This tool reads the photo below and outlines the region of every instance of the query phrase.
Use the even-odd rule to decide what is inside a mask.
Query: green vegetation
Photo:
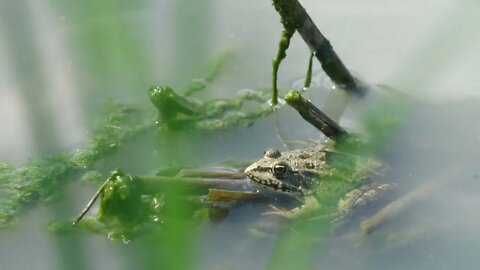
[[[154,125],[141,121],[145,119],[145,112],[140,108],[124,105],[117,104],[109,106],[107,115],[102,122],[95,135],[90,141],[87,146],[72,153],[65,153],[54,156],[38,161],[33,161],[22,168],[18,169],[7,168],[0,172],[0,185],[1,189],[0,204],[0,228],[10,225],[26,206],[30,206],[39,201],[48,199],[72,174],[81,172],[89,168],[97,161],[109,155],[118,150],[126,141],[130,140],[151,129]]]
[[[24,207],[46,199],[67,179],[77,173],[87,172],[97,162],[111,155],[128,142],[153,131],[166,130],[216,130],[250,126],[257,120],[268,115],[273,111],[271,107],[267,105],[268,95],[261,91],[252,90],[240,93],[236,99],[220,99],[203,102],[197,99],[188,100],[190,95],[205,89],[208,83],[212,82],[217,75],[228,55],[224,54],[213,61],[205,79],[195,80],[185,90],[186,96],[177,95],[170,87],[151,87],[148,92],[150,99],[158,111],[134,105],[111,103],[105,105],[106,114],[98,124],[93,136],[86,146],[72,153],[66,153],[50,157],[44,160],[31,162],[24,167],[16,170],[3,163],[0,172],[0,184],[2,196],[0,196],[0,227],[10,226]],[[240,110],[246,102],[253,102],[264,105],[256,109],[244,112]]]
[[[279,12],[283,26],[277,54],[274,60],[272,77],[273,93],[261,90],[244,91],[229,99],[204,100],[200,95],[221,73],[228,55],[221,55],[213,60],[203,79],[195,79],[186,87],[177,91],[168,86],[151,86],[145,95],[152,103],[152,107],[118,103],[105,103],[103,115],[87,144],[73,153],[62,153],[37,161],[32,161],[23,167],[16,169],[0,163],[0,228],[12,226],[24,210],[42,201],[46,201],[69,180],[94,177],[97,185],[104,175],[93,170],[136,139],[153,134],[160,134],[157,139],[173,144],[172,148],[158,150],[162,156],[176,156],[178,151],[175,137],[181,133],[192,137],[199,132],[205,133],[234,128],[248,127],[260,119],[273,113],[278,101],[277,75],[281,62],[285,57],[291,38],[296,30],[304,38],[311,51],[304,88],[309,88],[312,78],[313,56],[320,60],[325,71],[339,87],[356,94],[362,94],[366,89],[359,86],[357,80],[351,76],[336,54],[328,41],[315,27],[303,8],[296,0],[273,0],[274,7]],[[114,171],[101,189],[100,208],[93,218],[83,219],[77,226],[83,230],[107,235],[111,239],[128,242],[135,236],[143,233],[149,236],[138,240],[143,243],[144,264],[153,269],[194,269],[198,222],[212,217],[221,219],[227,205],[222,209],[215,209],[205,196],[205,190],[197,193],[199,186],[193,187],[194,193],[181,181],[187,179],[198,185],[197,178],[179,176],[179,167],[168,164],[157,176],[139,176],[118,170]],[[329,180],[339,185],[319,185],[319,194],[324,203],[319,218],[313,217],[286,222],[286,228],[282,228],[277,242],[267,265],[268,269],[317,269],[318,265],[312,265],[312,260],[326,241],[331,228],[331,215],[337,212],[336,205],[339,197],[351,188],[350,184],[336,180],[341,179],[362,178],[363,171],[353,170],[349,166],[329,172],[333,175]],[[359,155],[374,156],[380,152],[391,135],[402,123],[408,107],[397,99],[374,105],[366,118],[365,128],[368,132],[368,144],[360,144],[343,129],[319,111],[298,91],[290,91],[285,97],[285,101],[307,121],[315,118],[316,127],[338,143],[339,150]],[[123,16],[115,19],[116,26],[123,29],[126,35],[115,35],[112,27],[97,28],[87,25],[77,33],[82,46],[94,52],[87,61],[92,65],[89,71],[99,77],[104,76],[103,69],[93,63],[107,63],[113,58],[118,58],[120,65],[132,64],[141,67],[131,76],[140,79],[151,71],[151,64],[141,52],[141,40]],[[53,222],[50,228],[55,231],[78,231],[71,223]],[[108,15],[108,10],[117,5],[112,1],[107,1],[94,10],[96,15]],[[77,22],[90,12],[90,1],[83,5],[83,15],[74,18]],[[146,183],[154,182],[166,184],[157,189],[146,188]],[[255,236],[266,237],[267,233],[257,229]],[[191,3],[182,0],[181,7],[189,7]],[[110,75],[112,80],[116,79],[114,69]],[[423,83],[432,77],[422,76]],[[183,260],[178,262],[178,254],[182,254]],[[191,57],[196,50],[190,50]],[[253,195],[245,192],[246,197]]]
[[[309,66],[305,82],[305,86],[309,85],[311,68],[311,63],[314,55],[319,60],[325,73],[330,77],[333,82],[345,90],[355,95],[362,96],[368,89],[357,79],[353,77],[335,52],[328,39],[321,33],[300,3],[296,0],[273,0],[273,6],[280,15],[283,28],[281,34],[277,55],[272,61],[273,67],[272,83],[273,87],[271,104],[275,106],[278,102],[278,97],[277,78],[278,70],[282,61],[286,56],[286,52],[290,44],[290,40],[296,31],[299,33],[311,51]]]

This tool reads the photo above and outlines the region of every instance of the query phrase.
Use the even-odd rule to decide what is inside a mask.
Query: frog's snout
[[[258,167],[255,165],[251,165],[249,166],[244,170],[244,174],[251,180],[253,180],[254,176],[253,175],[253,171]]]

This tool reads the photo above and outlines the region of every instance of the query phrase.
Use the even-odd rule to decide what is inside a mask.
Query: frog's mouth
[[[302,193],[301,189],[298,187],[285,182],[283,182],[279,180],[270,178],[264,179],[260,179],[251,174],[248,171],[244,173],[246,174],[246,175],[253,184],[258,187],[266,189],[273,189],[273,190],[278,192],[295,193]]]

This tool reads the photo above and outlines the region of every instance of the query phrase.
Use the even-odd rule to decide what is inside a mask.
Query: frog
[[[312,147],[283,152],[273,149],[266,150],[263,157],[253,163],[245,169],[245,174],[251,182],[261,190],[269,190],[274,192],[287,193],[302,202],[300,206],[290,210],[282,210],[271,204],[273,211],[265,213],[278,215],[288,218],[295,218],[322,209],[332,210],[332,215],[337,216],[336,220],[341,220],[355,212],[355,210],[379,200],[396,188],[396,183],[381,183],[386,166],[374,156],[373,145],[348,131],[339,125],[307,99],[303,97],[299,91],[294,90],[285,94],[285,102],[299,113],[301,117],[324,134],[326,138],[325,142],[317,143]],[[329,216],[330,212],[325,215]]]
[[[396,183],[384,183],[379,180],[383,176],[384,166],[378,159],[362,157],[338,151],[333,144],[319,144],[313,147],[282,152],[272,148],[265,150],[263,157],[254,162],[245,169],[245,174],[254,186],[261,190],[266,190],[270,192],[288,194],[302,202],[300,206],[290,210],[280,209],[273,205],[269,206],[274,210],[264,213],[278,215],[290,219],[298,218],[318,210],[322,207],[336,208],[336,220],[340,220],[354,213],[358,209],[382,198],[396,188]]]

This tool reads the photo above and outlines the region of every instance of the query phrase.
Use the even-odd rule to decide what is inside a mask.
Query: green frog
[[[379,183],[378,179],[382,176],[382,163],[375,159],[362,157],[337,151],[333,145],[325,144],[319,144],[312,148],[281,152],[275,149],[268,149],[262,158],[252,164],[245,169],[245,174],[257,188],[290,194],[303,201],[302,205],[291,210],[283,210],[272,206],[274,211],[266,213],[279,215],[288,218],[295,218],[325,207],[338,213],[342,217],[350,214],[356,209],[381,198],[395,187],[395,183]]]
[[[289,194],[305,202],[300,206],[291,210],[282,210],[272,206],[274,211],[267,213],[293,218],[319,210],[328,216],[332,214],[339,214],[341,218],[350,214],[356,209],[378,200],[395,187],[395,183],[379,183],[384,167],[380,161],[368,154],[372,148],[345,130],[297,91],[291,91],[284,96],[286,102],[299,113],[301,117],[331,139],[332,143],[321,143],[311,148],[283,152],[273,149],[269,149],[264,152],[264,157],[253,163],[245,169],[245,175],[260,189],[266,189]]]

